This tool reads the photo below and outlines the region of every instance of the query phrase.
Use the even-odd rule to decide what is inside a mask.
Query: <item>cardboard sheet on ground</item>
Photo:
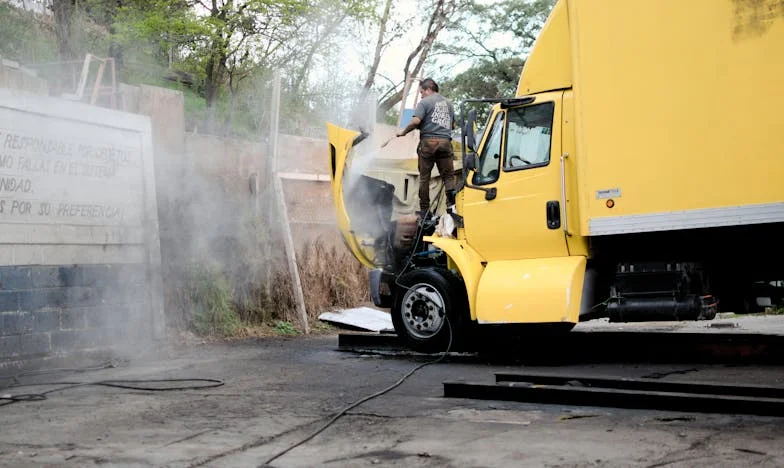
[[[318,316],[319,320],[329,323],[342,328],[354,329],[378,332],[388,330],[393,330],[393,327],[390,314],[385,312],[367,307],[358,307],[360,308],[347,309],[331,312],[325,312]]]

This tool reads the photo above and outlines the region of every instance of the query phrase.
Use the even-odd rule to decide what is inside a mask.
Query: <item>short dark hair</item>
[[[431,78],[424,78],[420,83],[420,88],[433,90],[435,92],[439,92],[439,87],[435,81]]]

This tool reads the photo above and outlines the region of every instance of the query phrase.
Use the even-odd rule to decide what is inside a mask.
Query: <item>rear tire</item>
[[[391,317],[395,331],[408,347],[417,351],[427,353],[435,353],[458,349],[462,346],[469,318],[469,313],[466,292],[463,282],[450,271],[441,269],[419,269],[404,274],[399,278],[396,290],[395,301],[391,311]]]

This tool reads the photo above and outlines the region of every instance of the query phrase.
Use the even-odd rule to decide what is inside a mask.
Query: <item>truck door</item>
[[[488,189],[496,188],[495,199],[487,200],[484,191],[465,187],[462,211],[467,242],[487,261],[511,260],[568,256],[567,242],[562,225],[561,149],[561,113],[563,92],[537,94],[534,102],[526,105],[497,110],[490,120],[483,143],[478,152],[479,158],[476,169],[468,175],[468,183]]]

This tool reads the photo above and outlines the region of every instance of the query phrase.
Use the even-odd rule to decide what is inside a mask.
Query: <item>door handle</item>
[[[552,230],[557,229],[561,226],[561,221],[560,206],[559,201],[555,200],[546,202],[546,216],[548,229]]]

